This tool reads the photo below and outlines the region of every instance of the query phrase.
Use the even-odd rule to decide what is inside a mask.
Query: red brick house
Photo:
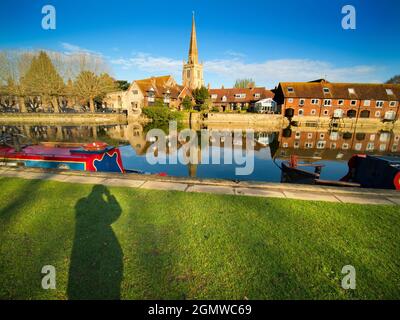
[[[281,108],[281,112],[286,116],[293,117],[307,117],[348,118],[367,118],[380,120],[393,121],[399,119],[400,85],[396,84],[372,84],[350,83],[331,83],[323,79],[310,82],[283,82],[274,90],[275,94],[275,100]]]

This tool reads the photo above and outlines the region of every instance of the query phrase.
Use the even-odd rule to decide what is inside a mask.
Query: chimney
[[[224,85],[223,86],[222,84],[221,89],[224,89]]]

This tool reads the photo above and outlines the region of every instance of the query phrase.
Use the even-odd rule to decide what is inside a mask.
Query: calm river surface
[[[85,142],[103,141],[120,147],[124,168],[156,174],[162,172],[172,176],[227,179],[232,180],[246,180],[279,182],[281,177],[281,172],[276,164],[288,159],[292,154],[298,155],[301,161],[312,163],[325,164],[320,178],[336,180],[344,176],[347,172],[347,162],[353,154],[360,153],[378,154],[383,155],[400,154],[400,132],[385,132],[370,130],[344,131],[331,131],[319,128],[295,128],[266,131],[255,131],[253,143],[254,157],[254,169],[251,174],[240,176],[235,173],[236,169],[245,166],[232,164],[171,164],[151,164],[147,161],[146,153],[153,150],[152,142],[146,141],[146,135],[149,129],[140,125],[132,124],[130,125],[106,126],[52,126],[24,125],[12,126],[0,125],[0,131],[17,130],[31,139],[33,143],[44,141]],[[235,147],[235,151],[246,156],[246,142],[225,145],[225,150],[231,150]],[[221,159],[220,163],[223,163],[224,153],[219,147],[210,147],[210,155]],[[199,157],[207,158],[200,145],[196,149]],[[205,128],[210,132],[222,131],[220,128]],[[178,143],[178,154],[182,154],[182,146]],[[248,155],[246,158],[247,164],[252,162]],[[234,133],[230,129],[225,127],[223,130]]]

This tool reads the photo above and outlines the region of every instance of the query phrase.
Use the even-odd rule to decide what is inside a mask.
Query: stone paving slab
[[[188,186],[187,184],[179,183],[162,182],[152,181],[148,181],[143,184],[140,188],[145,189],[165,190],[168,191],[185,191]]]
[[[354,196],[340,195],[336,195],[336,196],[341,202],[346,203],[362,204],[385,205],[393,205],[393,203],[387,199],[385,198],[370,197]]]
[[[249,196],[264,197],[281,198],[285,198],[285,194],[283,192],[277,191],[267,190],[252,188],[236,188],[235,190],[237,195]]]
[[[387,199],[394,203],[398,205],[400,205],[400,197],[387,197]]]
[[[67,176],[65,180],[62,181],[65,182],[73,183],[92,184],[104,184],[102,183],[106,180],[103,178],[94,177],[76,176]]]
[[[138,180],[118,179],[105,179],[103,182],[103,184],[108,186],[125,187],[138,188],[146,182],[143,180]]]
[[[284,191],[285,196],[288,198],[302,200],[318,201],[339,202],[339,200],[333,195],[326,193],[307,192],[299,191]]]
[[[234,189],[231,187],[221,186],[201,185],[193,185],[188,188],[187,191],[188,192],[204,193],[221,194],[234,195]]]

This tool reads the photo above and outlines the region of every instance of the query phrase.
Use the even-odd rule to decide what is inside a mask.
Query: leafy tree
[[[386,82],[386,84],[400,84],[400,75],[397,75],[395,76]]]
[[[128,81],[124,80],[117,80],[116,83],[118,89],[124,91],[128,90],[130,85],[130,83]]]
[[[33,58],[30,67],[27,72],[22,78],[21,83],[27,95],[34,96],[40,96],[42,103],[52,102],[51,103],[55,112],[59,112],[58,98],[63,94],[64,88],[64,83],[51,61],[48,55],[43,51],[41,51],[38,56]]]
[[[153,105],[150,107],[153,107],[166,108],[167,106],[164,102],[162,98],[156,98]]]
[[[91,112],[95,112],[95,106],[94,99],[100,97],[104,97],[108,93],[116,90],[115,80],[107,74],[102,74],[98,76],[94,73],[90,71],[82,71],[78,76],[74,84],[74,90],[77,96],[82,98],[89,102]]]
[[[183,109],[188,111],[192,109],[192,100],[189,96],[185,96],[182,102],[182,105]]]
[[[206,103],[210,96],[208,89],[206,87],[202,86],[203,87],[194,89],[192,93],[195,100],[196,105],[197,109],[198,107],[201,111],[204,107],[205,108]]]
[[[235,83],[234,88],[247,88],[251,86],[255,87],[255,81],[253,79],[249,78],[248,79],[244,78],[245,79],[237,79]]]

